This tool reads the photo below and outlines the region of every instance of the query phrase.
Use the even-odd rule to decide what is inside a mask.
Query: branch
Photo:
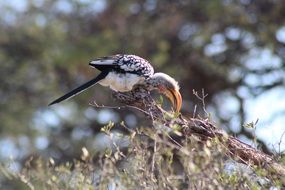
[[[165,126],[170,127],[174,125],[179,125],[182,129],[182,134],[184,137],[187,136],[194,135],[198,137],[203,141],[210,140],[214,138],[218,138],[219,140],[227,149],[226,155],[234,159],[239,162],[243,163],[249,166],[257,166],[262,168],[267,171],[267,177],[271,178],[273,176],[282,181],[284,187],[285,185],[285,166],[275,161],[271,156],[266,154],[261,151],[250,146],[242,142],[238,139],[232,136],[227,135],[224,131],[220,129],[208,120],[193,118],[187,119],[181,115],[174,119],[170,117],[165,117],[165,115],[170,114],[158,106],[150,95],[148,91],[141,87],[138,87],[132,91],[123,93],[118,92],[114,92],[113,95],[114,99],[128,106],[135,107],[142,111],[145,115],[153,120],[158,121],[164,124]]]

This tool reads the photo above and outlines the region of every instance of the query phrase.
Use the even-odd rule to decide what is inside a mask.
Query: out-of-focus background
[[[88,62],[94,58],[119,53],[136,54],[149,60],[157,71],[162,71],[172,76],[180,82],[183,104],[182,113],[188,117],[192,117],[196,106],[196,115],[204,116],[203,103],[193,93],[193,89],[201,95],[203,90],[207,95],[205,99],[206,109],[211,119],[229,133],[252,145],[261,149],[267,153],[277,153],[285,149],[284,125],[285,105],[284,71],[285,65],[285,5],[282,1],[222,0],[203,1],[191,0],[164,1],[154,0],[117,1],[107,0],[1,0],[0,5],[0,120],[0,162],[12,162],[10,166],[11,170],[20,170],[23,164],[32,155],[48,158],[52,157],[57,163],[72,160],[79,157],[83,146],[94,152],[105,146],[107,142],[100,131],[101,127],[113,121],[117,127],[123,120],[125,125],[131,128],[146,126],[143,115],[131,108],[118,109],[95,107],[88,104],[94,101],[99,105],[111,106],[120,105],[113,101],[110,90],[99,85],[69,100],[57,105],[48,107],[48,103],[98,74],[88,66]],[[120,127],[114,129],[119,131]]]

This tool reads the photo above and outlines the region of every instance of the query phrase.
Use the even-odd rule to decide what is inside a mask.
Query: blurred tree
[[[119,109],[95,108],[87,105],[93,94],[98,105],[118,105],[111,101],[111,94],[108,89],[98,86],[58,106],[47,107],[48,102],[95,75],[87,65],[92,58],[119,53],[137,54],[151,61],[157,71],[164,71],[179,80],[184,100],[183,113],[192,116],[196,104],[198,114],[204,114],[202,103],[193,93],[193,88],[200,93],[203,88],[207,95],[205,103],[208,110],[222,126],[227,126],[227,131],[252,140],[256,139],[252,130],[242,127],[247,121],[246,100],[257,97],[273,89],[284,88],[284,51],[285,35],[284,20],[285,4],[280,0],[273,1],[229,0],[198,1],[194,0],[165,1],[151,0],[124,1],[119,3],[112,0],[81,1],[49,0],[43,1],[27,0],[19,2],[1,3],[0,32],[0,55],[1,67],[0,74],[1,86],[0,97],[1,143],[8,144],[16,149],[15,157],[21,160],[33,152],[53,157],[57,160],[69,160],[79,156],[79,149],[84,146],[98,150],[98,141],[94,136],[112,119],[118,126],[122,120],[130,127],[138,127],[151,125],[132,109]],[[258,143],[265,152],[271,152],[262,140],[257,139]],[[3,153],[0,159],[8,159]],[[0,151],[8,154],[4,148]]]

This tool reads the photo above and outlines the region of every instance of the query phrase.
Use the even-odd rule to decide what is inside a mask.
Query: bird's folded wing
[[[119,54],[117,55],[110,56],[98,58],[90,62],[89,65],[98,69],[98,70],[105,71],[115,71],[119,73],[131,73],[146,77],[152,76],[154,72],[153,68],[149,62],[142,58],[138,56],[134,55]]]

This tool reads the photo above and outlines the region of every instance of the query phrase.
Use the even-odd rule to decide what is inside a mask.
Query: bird
[[[154,73],[154,69],[149,61],[148,61],[143,58],[136,55],[126,54],[117,54],[114,55],[97,58],[89,62],[90,66],[99,70],[101,73],[91,80],[72,90],[66,94],[51,102],[49,106],[63,101],[69,99],[85,90],[94,85],[98,83],[103,86],[110,87],[113,91],[120,92],[126,92],[130,91],[134,89],[136,85],[144,85],[149,91],[156,90],[165,95],[171,102],[176,112],[180,111],[182,104],[182,97],[179,91],[180,89],[178,83],[175,79],[168,75],[160,72]]]

